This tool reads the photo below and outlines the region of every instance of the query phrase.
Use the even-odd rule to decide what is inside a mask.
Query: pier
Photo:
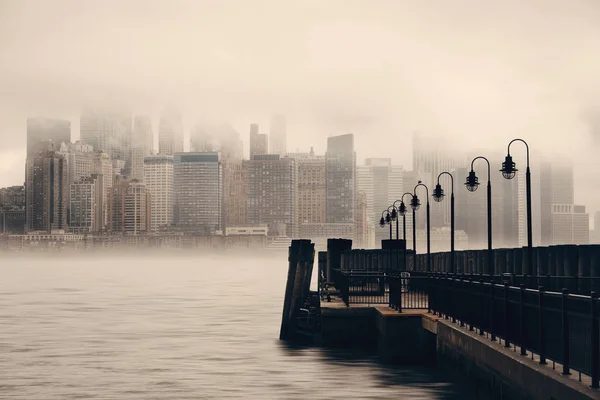
[[[458,251],[452,253],[416,254],[401,243],[383,245],[383,249],[372,250],[352,249],[352,242],[344,239],[329,239],[327,252],[318,252],[318,291],[310,291],[310,273],[315,257],[310,241],[294,241],[290,247],[289,270],[283,317],[281,340],[312,339],[316,344],[332,347],[365,347],[373,349],[384,363],[405,364],[436,364],[454,371],[480,388],[506,399],[600,399],[600,302],[596,294],[600,288],[600,245],[535,247],[532,252],[525,248],[493,250],[491,264],[488,250]],[[298,277],[303,284],[293,284]]]

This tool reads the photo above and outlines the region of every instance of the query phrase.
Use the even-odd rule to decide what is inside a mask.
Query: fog
[[[600,3],[594,0],[566,1],[545,0],[490,2],[460,0],[416,1],[355,1],[351,0],[305,1],[258,0],[246,1],[48,1],[0,0],[0,186],[22,184],[24,176],[26,116],[61,117],[71,119],[74,139],[79,136],[78,114],[83,106],[113,106],[157,117],[165,106],[179,107],[185,118],[186,132],[198,117],[227,120],[242,134],[247,152],[248,124],[257,122],[266,134],[271,113],[284,113],[288,121],[288,151],[314,149],[323,153],[328,135],[350,132],[355,133],[358,158],[388,156],[411,169],[411,137],[414,130],[446,137],[456,148],[503,148],[513,137],[523,137],[538,151],[571,155],[576,161],[576,202],[586,204],[590,213],[600,208],[597,180],[588,170],[597,166],[593,155],[600,145]],[[525,161],[514,151],[517,163]]]

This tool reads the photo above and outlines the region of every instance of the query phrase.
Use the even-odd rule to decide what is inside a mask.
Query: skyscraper
[[[105,217],[104,216],[105,208],[103,200],[104,191],[103,188],[103,177],[97,174],[93,174],[88,177],[83,177],[70,185],[70,205],[69,210],[70,216],[69,231],[76,233],[89,233],[101,231],[103,229]]]
[[[297,225],[296,208],[297,173],[295,160],[291,158],[282,158],[278,155],[257,155],[251,160],[246,161],[248,170],[248,223],[256,225],[268,225],[270,236],[282,236],[295,237]]]
[[[311,152],[307,154],[289,154],[290,158],[295,158],[297,166],[297,218],[299,224],[308,223],[326,223],[326,165],[324,156],[316,156],[311,148]]]
[[[111,159],[123,161],[128,168],[131,161],[131,145],[132,121],[130,116],[126,114],[118,112],[97,112],[88,109],[83,112],[80,119],[80,137],[83,142],[92,146],[95,151],[102,151],[108,154]]]
[[[184,151],[183,143],[184,139],[182,120],[180,113],[173,109],[167,109],[161,116],[159,124],[159,154],[166,155],[172,155]]]
[[[269,137],[269,148],[271,154],[277,154],[284,158],[287,152],[287,133],[286,120],[284,115],[278,114],[272,117],[271,121]]]
[[[130,175],[131,179],[136,179],[140,181],[144,181],[144,161],[145,157],[150,156],[153,149],[153,141],[152,122],[150,116],[143,116],[137,115],[134,119],[131,150],[132,148],[131,163],[131,171]]]
[[[554,157],[550,160],[543,160],[539,172],[540,176],[541,230],[541,241],[544,246],[555,244],[554,221],[554,205],[574,205],[574,189],[573,166],[570,161],[556,157]]]
[[[354,218],[356,193],[355,188],[356,164],[356,155],[354,151],[354,137],[352,133],[338,136],[329,137],[327,142],[326,163],[326,214],[327,222],[338,223],[354,223],[356,219]]]
[[[41,231],[62,230],[67,228],[67,206],[66,202],[67,180],[67,161],[63,156],[52,150],[42,151],[27,159],[26,164],[26,231]]]
[[[242,141],[239,133],[231,125],[224,123],[211,123],[204,121],[196,124],[192,129],[190,135],[190,152],[220,152],[223,161],[232,161],[236,162],[241,161],[243,157],[242,147]]]
[[[37,152],[46,150],[48,141],[53,143],[55,150],[58,150],[62,142],[69,144],[71,136],[71,125],[70,121],[57,119],[35,118],[27,118],[27,157],[33,157]]]
[[[82,178],[91,176],[93,169],[93,149],[91,145],[85,144],[80,141],[73,143],[62,143],[60,148],[59,153],[64,156],[67,161],[68,170],[67,175],[67,195],[66,202],[69,208],[70,206],[71,185]]]
[[[212,152],[204,153],[176,153],[174,158],[175,219],[178,229],[206,234],[213,234],[217,231],[222,229],[222,203],[223,189],[222,166],[219,153]]]
[[[250,160],[252,160],[255,155],[261,155],[268,154],[268,136],[265,134],[259,134],[259,124],[250,124]]]
[[[144,182],[151,196],[151,231],[158,231],[160,228],[169,226],[173,223],[174,213],[174,189],[173,156],[163,155],[154,155],[144,158]]]
[[[113,185],[114,176],[112,161],[109,155],[102,151],[94,152],[93,159],[92,173],[102,176],[103,183],[102,188],[103,192],[104,218],[104,227],[109,226],[110,214],[108,209],[110,202],[110,195]]]
[[[224,203],[225,225],[227,227],[243,226],[247,224],[248,179],[248,175],[247,164],[241,161],[225,161],[223,165],[224,174]]]
[[[151,222],[151,214],[150,210],[151,198],[150,194],[146,188],[145,184],[136,180],[120,180],[113,185],[110,198],[110,231],[135,235],[149,231]]]

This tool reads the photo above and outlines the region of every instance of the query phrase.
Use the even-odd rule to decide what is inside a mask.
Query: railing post
[[[393,278],[395,280],[397,288],[397,294],[398,298],[397,305],[397,310],[402,313],[402,303],[403,299],[402,290],[402,280],[401,276],[397,276]]]
[[[490,283],[490,305],[489,318],[490,322],[489,326],[490,332],[489,332],[491,336],[490,339],[491,341],[495,341],[496,337],[494,333],[493,321],[494,319],[494,283],[492,280]]]
[[[519,298],[519,310],[520,308],[519,317],[519,325],[520,347],[520,355],[526,355],[525,338],[525,320],[524,305],[524,301],[525,285],[521,283],[520,287]]]
[[[546,364],[546,355],[545,348],[546,344],[545,342],[546,334],[545,329],[544,306],[544,287],[540,286],[538,290],[539,299],[538,310],[539,311],[538,316],[538,328],[539,326],[538,335],[538,340],[540,364]]]
[[[428,309],[428,313],[431,313],[432,311],[432,278],[430,274],[428,277],[427,275],[427,291]]]
[[[592,330],[591,328],[592,336],[591,340],[592,346],[592,363],[591,384],[591,388],[597,389],[600,388],[600,330],[596,306],[597,308],[597,294],[594,290],[591,293],[591,318]]]
[[[509,328],[509,303],[508,299],[509,289],[509,285],[507,281],[504,286],[504,337],[505,342],[504,347],[510,348],[509,333],[510,329]]]
[[[480,316],[479,323],[479,335],[484,335],[483,326],[484,316],[485,312],[484,301],[484,293],[485,287],[483,281],[484,280],[480,280],[480,291],[479,289],[480,296],[479,309],[480,313],[479,318]]]
[[[568,298],[568,291],[565,287],[562,290],[562,299],[561,303],[562,319],[562,330],[563,362],[563,368],[562,375],[570,375],[569,340],[568,308],[567,302]]]
[[[469,331],[473,331],[474,330],[473,325],[473,319],[474,315],[473,306],[473,302],[470,295],[464,297],[468,297],[468,303],[469,311],[468,315],[469,321]],[[469,286],[469,293],[473,293],[472,290],[473,287],[472,274],[470,278],[469,276],[468,288]]]

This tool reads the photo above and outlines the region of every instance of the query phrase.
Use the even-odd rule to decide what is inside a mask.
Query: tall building
[[[136,179],[140,181],[144,181],[144,163],[145,158],[151,155],[153,151],[153,140],[152,121],[149,116],[137,115],[134,119],[132,138],[132,143],[131,147],[132,151],[131,158],[131,171],[130,175],[131,179]]]
[[[386,209],[396,201],[401,199],[404,187],[403,185],[404,171],[402,166],[393,165],[390,158],[367,158],[364,165],[357,166],[356,179],[357,191],[363,192],[365,196],[366,213],[368,222],[371,226],[377,225],[381,216],[382,211]],[[389,233],[382,229],[377,229],[375,232],[375,239],[377,243],[381,243],[381,239],[389,239]],[[411,192],[414,186],[410,188]]]
[[[278,114],[273,116],[272,116],[270,128],[269,139],[269,148],[271,154],[277,154],[284,158],[287,152],[287,133],[286,120],[284,115]]]
[[[222,230],[223,174],[219,153],[213,152],[200,153],[176,153],[174,159],[175,221],[178,229],[209,235]]]
[[[57,150],[60,147],[61,143],[70,143],[71,139],[71,125],[70,121],[57,119],[37,118],[27,118],[27,157],[33,157],[37,152],[46,150],[48,142],[52,142]]]
[[[434,188],[440,173],[445,171],[451,173],[460,168],[466,168],[469,160],[462,150],[454,148],[452,142],[440,136],[430,136],[419,133],[413,133],[413,170],[419,175],[426,173],[430,175],[430,179],[427,180],[421,179],[426,186],[431,190]],[[438,227],[450,226],[450,201],[438,202],[434,202],[430,203],[431,211],[431,227]],[[444,176],[440,178],[441,183],[448,188],[445,192],[449,192],[450,183],[448,177]],[[460,182],[456,179],[455,184],[456,189]]]
[[[296,159],[297,168],[297,219],[299,224],[308,223],[326,223],[326,168],[325,157],[315,155],[312,147],[309,153],[289,153],[288,157]]]
[[[70,216],[69,231],[75,233],[89,233],[98,232],[103,229],[105,217],[104,216],[105,209],[103,197],[104,193],[103,186],[104,181],[102,176],[97,174],[93,174],[88,177],[83,177],[70,185],[70,205],[69,210]]]
[[[248,223],[255,225],[268,225],[270,236],[282,236],[295,237],[297,225],[296,206],[297,176],[296,163],[293,158],[282,158],[278,155],[255,155],[253,159],[246,161],[248,172]]]
[[[62,143],[60,147],[59,153],[64,156],[67,161],[68,170],[67,175],[67,195],[66,202],[69,208],[70,206],[71,185],[82,178],[91,176],[93,169],[93,157],[94,155],[92,146],[79,141],[74,142],[76,143]],[[70,212],[68,214],[70,217]]]
[[[184,140],[182,120],[180,113],[173,109],[168,109],[161,116],[159,124],[159,154],[164,155],[173,155],[177,153],[185,151],[183,145]]]
[[[568,204],[553,204],[552,211],[552,245],[567,244],[589,244],[590,240],[589,231],[589,215],[586,211],[584,206]]]
[[[43,231],[62,230],[67,228],[67,206],[66,202],[67,180],[67,162],[63,155],[51,150],[46,150],[38,153],[26,160],[26,231]]]
[[[131,117],[125,113],[102,112],[96,112],[88,109],[83,112],[80,119],[80,137],[83,142],[92,146],[95,151],[104,151],[112,160],[122,160],[128,166],[131,161],[131,145],[132,123]]]
[[[157,231],[162,227],[167,227],[173,224],[174,218],[174,185],[173,156],[163,155],[154,155],[144,158],[144,182],[151,196],[151,231]]]
[[[570,161],[554,157],[550,160],[543,160],[539,171],[540,177],[541,235],[541,243],[545,246],[554,244],[558,233],[554,233],[554,205],[574,205],[574,189],[573,166]]]
[[[268,154],[268,135],[259,133],[259,124],[250,124],[250,160],[252,160],[255,155],[261,155]]]
[[[205,121],[197,123],[191,130],[190,135],[190,152],[220,152],[223,161],[241,161],[243,157],[243,150],[242,141],[238,132],[228,124],[222,123],[211,123]]]
[[[120,180],[115,183],[111,191],[110,204],[110,231],[126,234],[134,235],[149,232],[151,223],[151,213],[150,208],[151,200],[151,196],[144,183],[134,180]]]
[[[225,227],[245,226],[247,222],[248,182],[248,177],[247,164],[241,161],[227,161],[223,163],[224,187],[224,205]]]
[[[113,171],[113,164],[109,154],[102,151],[94,152],[93,159],[92,173],[102,176],[103,183],[102,188],[103,192],[104,218],[104,227],[108,227],[110,222],[110,213],[108,209],[110,202],[110,196],[112,189],[115,175]]]
[[[25,230],[25,205],[26,201],[25,190],[25,186],[11,186],[13,187],[0,188],[0,232],[2,233],[23,234]]]
[[[356,194],[355,186],[356,166],[356,155],[354,151],[354,137],[352,133],[338,136],[329,137],[327,141],[326,164],[326,214],[327,222],[338,223],[354,223],[355,219],[354,215]]]

